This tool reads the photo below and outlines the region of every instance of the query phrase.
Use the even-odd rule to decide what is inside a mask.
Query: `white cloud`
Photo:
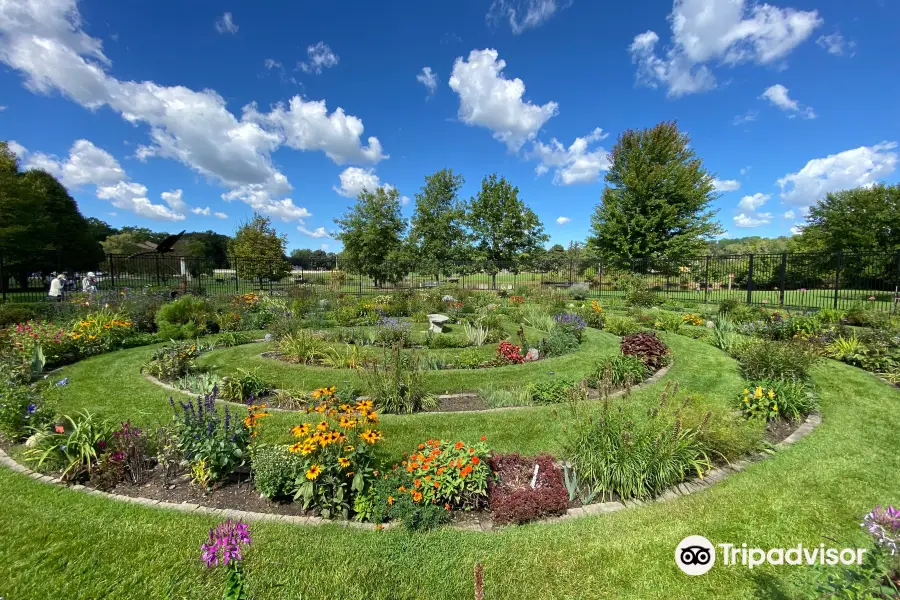
[[[329,247],[329,244],[325,243],[322,243],[320,246],[321,249],[327,251]]]
[[[731,192],[740,189],[740,182],[736,180],[721,180],[717,178],[712,181],[716,192]]]
[[[321,41],[313,45],[307,47],[308,62],[299,62],[297,66],[305,73],[321,74],[323,69],[330,68],[338,64],[339,58],[325,42]]]
[[[213,215],[217,218],[224,220],[228,219],[228,215],[226,213],[222,212],[214,212]]]
[[[167,194],[171,197],[170,207],[154,204],[146,198],[147,189],[144,185],[130,181],[124,170],[112,155],[87,140],[81,139],[74,143],[65,159],[40,152],[31,153],[24,147],[14,142],[10,142],[10,147],[24,163],[22,169],[41,169],[57,177],[63,185],[69,188],[79,188],[89,185],[95,185],[97,198],[111,201],[116,208],[128,210],[140,216],[158,220],[180,221],[184,219],[183,209],[187,207],[180,198],[180,190],[176,190],[179,194],[168,192],[161,194],[168,203]]]
[[[792,209],[787,211],[782,216],[786,219],[794,219],[796,216],[796,212]]]
[[[410,203],[411,199],[407,196],[403,195],[405,196],[401,196],[400,201],[402,205],[407,205]]]
[[[211,216],[212,212],[209,206],[202,208],[196,207],[191,209],[192,213],[202,216]]]
[[[485,18],[490,22],[496,23],[504,20],[508,21],[510,27],[513,33],[517,35],[528,29],[536,27],[547,21],[559,10],[568,6],[558,6],[556,0],[494,0]]]
[[[781,198],[786,202],[795,206],[806,207],[811,206],[831,192],[863,186],[870,186],[883,179],[895,170],[898,158],[897,153],[892,151],[897,148],[897,142],[884,142],[871,146],[865,146],[816,159],[811,160],[798,172],[788,174],[778,180],[778,184],[781,188]]]
[[[416,80],[424,85],[428,90],[429,97],[434,95],[436,91],[438,82],[436,75],[429,66],[425,66],[416,77]]]
[[[57,92],[91,110],[106,106],[120,114],[128,123],[147,125],[151,143],[137,148],[136,156],[143,160],[153,156],[174,159],[228,189],[226,195],[241,199],[253,199],[255,207],[268,206],[273,210],[283,212],[285,196],[292,190],[286,177],[274,167],[270,155],[283,145],[299,150],[321,150],[335,162],[360,161],[376,162],[386,157],[377,138],[369,137],[367,147],[361,144],[362,121],[338,108],[328,116],[324,101],[305,101],[297,95],[290,102],[290,110],[279,104],[269,113],[260,113],[253,104],[244,107],[239,119],[227,109],[225,100],[213,90],[196,91],[182,86],[163,86],[150,81],[122,81],[106,73],[111,64],[102,49],[102,42],[84,32],[75,0],[37,0],[29,2],[0,1],[0,61],[24,75],[26,87],[36,93],[48,94]]]
[[[7,145],[8,149],[15,154],[20,161],[24,160],[28,153],[27,149],[23,146],[14,140],[8,140]]]
[[[146,186],[133,182],[121,181],[116,184],[97,188],[97,197],[101,199],[110,200],[113,206],[130,211],[140,216],[156,220],[179,221],[186,219],[184,215],[173,211],[168,207],[151,203],[147,198],[147,190]]]
[[[660,38],[653,30],[635,36],[629,50],[633,60],[638,65],[637,76],[638,82],[651,87],[662,85],[668,88],[668,95],[674,97],[715,88],[717,83],[708,62],[731,66],[747,62],[765,65],[784,59],[796,46],[805,41],[822,22],[817,11],[799,11],[792,8],[780,8],[767,4],[749,3],[745,0],[674,0],[673,7],[668,19],[672,29],[672,44],[662,57],[655,50]]]
[[[802,233],[804,227],[795,225],[796,226],[794,226],[790,228],[790,232],[794,235],[798,235]]]
[[[799,114],[803,119],[815,119],[816,116],[812,108],[808,106],[802,106],[795,100],[790,98],[788,88],[780,84],[776,84],[766,89],[760,98],[768,100],[773,105],[783,111],[791,113],[790,119]]]
[[[742,213],[733,218],[734,223],[737,227],[746,228],[756,227],[770,223],[772,219],[772,213],[763,213],[747,215]]]
[[[181,189],[177,189],[169,192],[162,192],[161,197],[173,210],[179,213],[183,213],[187,211],[189,207],[183,200],[183,193]]]
[[[555,169],[553,183],[559,185],[570,185],[584,183],[593,183],[597,180],[601,171],[608,170],[610,164],[607,155],[607,151],[601,147],[588,151],[589,144],[604,139],[608,135],[603,133],[601,128],[596,128],[585,137],[579,137],[567,148],[554,137],[548,145],[536,140],[527,155],[528,158],[535,158],[540,161],[535,170],[538,176],[548,172],[551,167]]]
[[[759,210],[771,197],[769,194],[757,193],[752,195],[744,196],[737,205],[738,209],[746,212]]]
[[[564,225],[572,221],[569,217],[561,216],[556,219],[557,224],[562,225]]]
[[[320,238],[329,237],[326,232],[324,227],[319,227],[314,230],[310,230],[305,227],[301,225],[297,227],[298,231],[303,234],[315,238]]]
[[[264,185],[246,185],[221,195],[222,199],[228,202],[235,200],[239,200],[249,205],[255,211],[267,215],[276,217],[285,222],[302,219],[312,216],[306,208],[296,206],[290,198],[274,199]]]
[[[737,126],[756,121],[758,116],[758,111],[753,110],[749,110],[744,114],[735,116],[732,122],[733,125]]]
[[[525,85],[521,79],[507,79],[501,74],[506,65],[505,61],[499,59],[495,49],[471,50],[467,60],[460,57],[456,59],[449,82],[450,86],[460,97],[459,118],[468,125],[484,127],[491,130],[495,138],[507,144],[510,150],[516,151],[527,141],[533,139],[540,128],[558,112],[558,104],[552,101],[540,106],[524,101]]]
[[[374,168],[366,169],[355,167],[349,167],[340,173],[340,187],[333,186],[334,191],[340,195],[350,198],[356,198],[363,189],[370,191],[374,191],[380,187],[387,189],[393,187],[388,184],[382,185],[379,178],[375,173]]]
[[[6,110],[7,108],[6,106],[0,105],[0,112],[2,112]]]
[[[232,13],[226,12],[215,21],[215,28],[218,33],[228,33],[235,34],[238,30],[238,26],[233,21]]]
[[[823,35],[818,38],[816,43],[830,54],[837,56],[844,56],[849,50],[851,58],[855,54],[853,51],[857,42],[845,40],[844,36],[838,32],[828,35]]]
[[[750,171],[752,167],[751,166],[747,166],[740,169],[740,175],[744,176]]]
[[[346,114],[340,106],[329,115],[325,101],[308,101],[298,96],[293,96],[288,105],[278,104],[268,113],[258,113],[255,107],[245,107],[244,118],[251,122],[264,126],[280,133],[283,137],[283,144],[298,150],[321,150],[333,161],[338,164],[349,162],[363,162],[376,163],[390,157],[383,153],[380,141],[375,137],[368,137],[368,146],[362,146],[361,139],[364,129],[363,123],[359,118]]]
[[[278,69],[282,68],[282,64],[278,61],[270,58],[266,58],[264,62],[264,66],[267,70]]]

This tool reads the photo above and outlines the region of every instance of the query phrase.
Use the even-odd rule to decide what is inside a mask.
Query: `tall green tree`
[[[806,223],[797,241],[802,250],[834,253],[841,250],[858,252],[863,251],[889,252],[900,249],[900,184],[891,186],[877,185],[870,188],[860,188],[830,193],[811,208],[806,218]]]
[[[425,177],[425,184],[416,195],[416,208],[412,218],[409,239],[419,271],[433,274],[436,279],[454,272],[454,263],[467,259],[471,256],[465,224],[466,207],[465,202],[460,201],[458,194],[464,182],[463,176],[454,174],[452,169],[443,169]]]
[[[467,222],[475,243],[475,251],[476,255],[492,275],[492,286],[496,288],[496,274],[502,269],[516,270],[523,264],[530,262],[533,256],[549,238],[544,232],[543,226],[536,214],[518,197],[518,188],[510,184],[505,178],[493,174],[483,179],[480,193],[470,201]]]
[[[339,219],[334,219],[340,230],[335,238],[343,243],[344,249],[341,255],[350,270],[372,278],[376,287],[380,287],[384,282],[395,282],[401,280],[408,268],[408,251],[404,237],[408,224],[402,216],[398,189],[393,188],[386,190],[380,187],[372,191],[365,189],[360,192],[355,205]]]
[[[29,273],[37,271],[71,271],[97,268],[103,257],[101,247],[91,234],[89,223],[81,214],[76,202],[56,178],[41,169],[20,172],[18,161],[5,142],[0,142],[0,251],[4,264],[3,286],[8,286],[10,274],[23,286],[27,285]]]
[[[707,241],[723,231],[715,218],[716,211],[710,209],[710,204],[717,196],[714,190],[713,175],[703,167],[702,162],[689,146],[690,138],[679,130],[676,122],[663,122],[649,129],[624,131],[609,156],[611,165],[605,177],[607,184],[592,219],[592,233],[587,242],[602,258],[614,261],[659,257],[687,257],[705,252]]]
[[[253,218],[239,226],[229,244],[229,252],[233,259],[233,265],[239,278],[256,279],[260,284],[265,280],[280,280],[290,273],[291,267],[285,256],[287,236],[279,235],[272,225],[270,219],[254,212]]]

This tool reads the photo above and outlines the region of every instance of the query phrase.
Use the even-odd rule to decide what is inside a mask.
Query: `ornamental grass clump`
[[[311,419],[291,428],[291,435],[298,440],[288,448],[289,452],[299,457],[300,461],[296,464],[297,474],[293,488],[294,500],[302,500],[304,509],[313,509],[325,518],[338,517],[349,518],[357,496],[368,492],[376,475],[375,447],[382,439],[382,433],[376,429],[378,418],[372,400],[351,401],[352,394],[338,395],[334,387],[317,389],[312,393],[317,403],[306,410]]]
[[[604,401],[599,412],[586,418],[576,418],[575,423],[564,434],[563,444],[565,457],[572,465],[580,481],[587,485],[590,496],[608,500],[615,498],[623,500],[653,498],[668,488],[693,476],[702,477],[710,468],[711,462],[700,440],[701,422],[695,429],[684,425],[678,408],[665,392],[658,406],[648,411],[629,405],[622,399]]]
[[[251,537],[248,524],[239,521],[235,523],[230,519],[210,529],[207,542],[201,545],[201,559],[207,568],[222,566],[226,567],[227,573],[223,596],[224,600],[247,600],[249,595],[246,589],[246,583],[243,569],[244,547],[251,545]]]
[[[396,414],[407,414],[437,407],[437,398],[426,390],[418,356],[414,354],[404,355],[402,345],[397,344],[389,350],[385,349],[382,363],[372,361],[368,367],[360,372],[363,390],[372,400],[377,408],[384,412]]]
[[[734,351],[734,356],[740,364],[741,370],[745,378],[749,380],[808,380],[809,372],[820,359],[820,350],[813,344],[803,340],[796,339],[787,342],[767,340],[751,340],[738,346]]]

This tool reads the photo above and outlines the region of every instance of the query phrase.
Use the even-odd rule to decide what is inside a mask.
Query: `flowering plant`
[[[50,322],[41,322],[29,321],[7,328],[4,333],[5,342],[15,355],[30,360],[33,355],[36,346],[40,346],[47,366],[53,366],[74,360],[77,350],[71,337],[67,334],[66,330]]]
[[[521,355],[521,351],[520,347],[507,341],[501,341],[498,346],[497,351],[497,356],[500,361],[507,364],[520,364],[525,362],[525,357]]]
[[[876,545],[888,550],[892,556],[897,556],[900,543],[900,511],[892,506],[885,508],[877,505],[871,512],[866,515],[861,525],[874,539]]]
[[[175,342],[156,350],[152,353],[149,361],[141,367],[142,372],[145,371],[151,375],[160,379],[173,381],[190,373],[195,369],[195,359],[200,355],[202,348],[194,342]]]
[[[179,402],[179,409],[170,396],[170,403],[174,412],[175,437],[178,450],[190,466],[193,481],[207,489],[215,482],[222,480],[240,466],[246,463],[249,444],[256,435],[260,419],[268,416],[263,406],[252,405],[248,407],[248,416],[242,421],[233,417],[226,404],[224,411],[224,418],[220,416],[216,402],[217,391],[197,399],[196,406],[193,400],[187,403]]]
[[[689,325],[700,326],[704,326],[704,319],[699,314],[689,313],[682,316],[683,321]]]
[[[68,335],[74,343],[80,354],[87,356],[99,354],[109,351],[119,344],[126,337],[132,332],[132,322],[121,315],[106,309],[90,314],[83,319],[76,321]]]
[[[590,308],[591,312],[598,313],[603,313],[603,309],[598,300],[597,301],[596,299],[591,301]]]
[[[424,503],[443,504],[447,510],[454,508],[472,509],[483,505],[487,497],[487,486],[490,473],[490,452],[485,443],[486,439],[483,435],[480,442],[470,445],[460,441],[430,440],[419,445],[417,451],[408,455],[401,465],[412,485],[397,488],[399,494],[409,494],[414,503]]]
[[[770,387],[767,391],[761,386],[756,386],[752,391],[748,388],[743,389],[743,397],[741,403],[741,409],[745,416],[750,417],[759,417],[769,420],[775,420],[779,415],[779,409],[776,397],[776,393],[774,389]]]
[[[248,525],[240,521],[235,523],[230,519],[210,529],[207,543],[201,544],[201,559],[207,568],[211,568],[221,565],[227,567],[228,573],[223,597],[227,600],[244,600],[249,597],[246,591],[244,575],[242,565],[243,557],[243,546],[251,545],[251,538]]]
[[[578,315],[567,313],[560,313],[553,317],[555,328],[564,330],[570,333],[580,342],[582,341],[583,333],[586,326],[585,321]]]
[[[374,447],[382,438],[381,432],[373,428],[379,421],[371,400],[344,401],[334,387],[316,389],[311,396],[319,402],[306,410],[315,420],[302,423],[291,428],[291,434],[299,440],[289,448],[289,452],[299,454],[306,459],[295,482],[294,498],[303,500],[304,508],[315,507],[326,519],[339,514],[347,518],[354,503],[354,497],[367,492],[376,475]]]
[[[524,303],[525,301],[524,297],[518,295],[514,295],[509,297],[509,300],[510,304],[515,305],[520,305]]]

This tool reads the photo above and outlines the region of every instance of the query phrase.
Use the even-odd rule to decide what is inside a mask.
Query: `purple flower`
[[[37,408],[36,404],[32,403],[28,405],[26,411],[28,415],[32,414],[36,412]]]
[[[55,385],[61,387],[61,386],[65,386],[69,383],[69,378],[67,377],[66,377],[57,382]]]
[[[864,520],[860,526],[868,531],[878,545],[889,549],[892,555],[896,555],[898,551],[898,544],[900,544],[900,511],[892,506],[885,508],[877,505],[870,513],[865,516]]]
[[[230,519],[209,530],[208,542],[201,545],[201,558],[208,569],[221,564],[226,566],[231,563],[243,560],[242,546],[251,544],[251,538],[248,525],[242,522],[235,523]]]

